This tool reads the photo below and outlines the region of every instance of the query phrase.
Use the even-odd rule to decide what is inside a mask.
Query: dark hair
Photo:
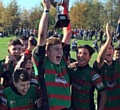
[[[29,81],[30,80],[30,76],[26,69],[20,68],[16,69],[13,73],[13,81],[17,83],[18,82],[20,81],[18,80],[25,81]]]
[[[28,40],[28,37],[24,36],[20,36],[20,38],[19,39],[24,41]]]
[[[114,50],[120,51],[120,47],[115,47]]]
[[[77,47],[76,51],[78,54],[78,49],[84,48],[88,50],[89,52],[90,57],[95,51],[91,46],[87,45],[81,45]]]
[[[8,44],[8,46],[15,45],[13,46],[18,45],[22,45],[19,39],[11,39]]]
[[[100,47],[101,49],[101,46],[105,44],[106,40],[102,41],[101,40]],[[114,47],[113,43],[111,41],[110,45],[113,47]]]

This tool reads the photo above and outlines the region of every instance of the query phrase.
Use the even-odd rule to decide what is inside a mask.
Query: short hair
[[[20,36],[20,38],[18,39],[25,41],[29,40],[28,39],[28,37],[26,36]]]
[[[120,51],[120,47],[115,47],[114,50]]]
[[[87,45],[79,45],[76,50],[77,54],[78,53],[78,49],[84,48],[88,50],[89,51],[89,55],[92,56],[92,55],[95,51],[91,46]]]
[[[11,39],[8,44],[8,46],[15,45],[13,46],[18,45],[22,45],[19,39]]]
[[[106,40],[102,41],[101,41],[100,45],[100,49],[102,45],[103,46],[105,44]],[[113,43],[111,41],[110,45],[113,47],[114,47]]]
[[[17,83],[18,82],[20,81],[18,80],[25,81],[29,81],[30,80],[30,76],[27,70],[22,68],[20,68],[16,69],[13,73],[13,81]]]
[[[48,51],[51,45],[62,44],[61,40],[59,39],[61,38],[57,38],[52,36],[53,37],[49,37],[46,41],[46,48]]]

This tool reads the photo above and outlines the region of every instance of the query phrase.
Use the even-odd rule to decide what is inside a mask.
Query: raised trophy
[[[60,28],[67,27],[70,21],[67,15],[68,14],[62,14],[62,12],[61,8],[64,1],[65,0],[51,0],[52,5],[55,7],[56,7],[57,13],[56,17],[55,18],[55,28]]]

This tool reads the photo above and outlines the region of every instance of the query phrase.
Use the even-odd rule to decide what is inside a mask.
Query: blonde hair
[[[53,37],[49,37],[46,41],[46,50],[50,50],[49,49],[51,45],[62,44],[61,40],[60,39],[60,38]]]

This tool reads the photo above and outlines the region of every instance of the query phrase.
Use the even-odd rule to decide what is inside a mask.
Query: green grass
[[[9,37],[7,38],[0,38],[0,60],[5,58],[8,53],[7,49],[9,40],[14,38],[16,37]],[[78,45],[87,44],[92,45],[92,41],[90,41],[78,40]],[[96,52],[95,55],[94,53],[91,60],[90,61],[91,66],[92,64],[95,60],[97,56]],[[76,53],[72,51],[69,53],[71,53],[71,57],[74,58],[76,58]],[[74,40],[73,38],[71,41]]]
[[[0,60],[5,58],[8,53],[7,49],[9,40],[15,38],[15,36],[12,37],[0,38]],[[76,41],[78,42],[78,46],[79,45],[87,44],[92,46],[92,42],[94,41],[86,40],[88,41],[81,40]],[[92,66],[94,61],[95,61],[97,57],[97,53],[94,53],[89,63],[90,63],[91,67]],[[71,51],[70,54],[71,52],[71,57],[75,59],[76,59],[76,52]],[[116,42],[115,45],[116,46],[117,46]],[[71,41],[71,43],[73,39],[74,40],[73,38]]]
[[[7,38],[0,38],[0,60],[5,58],[8,53],[7,49],[9,40],[14,38],[16,37],[9,37]]]

